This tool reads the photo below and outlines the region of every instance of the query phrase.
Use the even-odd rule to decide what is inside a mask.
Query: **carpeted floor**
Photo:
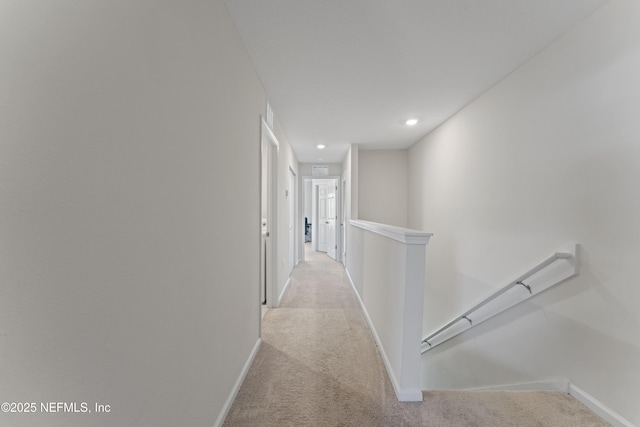
[[[267,310],[263,322],[263,342],[223,426],[528,426],[608,426],[605,422],[568,394],[560,392],[520,391],[424,391],[424,403],[398,403],[371,334],[342,266],[324,254],[307,251],[306,260],[294,269],[291,283],[280,308]]]

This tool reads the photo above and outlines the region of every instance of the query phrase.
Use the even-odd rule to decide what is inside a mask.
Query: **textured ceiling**
[[[602,5],[607,0],[225,0],[274,109],[300,162],[341,162],[350,143],[359,143],[365,149],[409,147],[468,103],[491,87]],[[408,127],[402,122],[409,117],[418,117],[422,121],[414,127]],[[328,147],[322,151],[317,150],[316,145],[322,143]]]

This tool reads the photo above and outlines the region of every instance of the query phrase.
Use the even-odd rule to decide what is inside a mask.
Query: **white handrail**
[[[429,347],[423,345],[422,352],[423,353],[437,346],[446,342],[472,327],[477,325],[523,301],[534,295],[534,291],[531,286],[524,283],[524,280],[530,278],[543,270],[552,264],[559,260],[567,260],[571,261],[570,268],[568,272],[556,278],[555,282],[535,288],[536,294],[578,273],[577,252],[577,245],[572,243],[570,251],[564,252],[556,252],[502,288],[479,302],[440,328],[423,339],[421,342]],[[495,300],[508,291],[517,286],[522,286],[527,289],[529,293],[526,297],[519,301],[505,306],[490,316],[474,323],[472,314],[482,307]],[[436,343],[430,343],[433,339],[455,325],[463,319],[469,323],[466,328],[457,332],[443,340]]]
[[[414,230],[385,224],[362,220],[353,220],[353,219],[348,222],[354,226],[363,229],[385,236],[405,244],[415,244],[426,245],[434,234],[416,230]]]

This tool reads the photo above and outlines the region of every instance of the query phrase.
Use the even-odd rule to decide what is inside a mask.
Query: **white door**
[[[327,186],[327,204],[326,227],[326,236],[327,254],[335,260],[337,251],[336,238],[336,187],[333,183]]]
[[[325,184],[317,185],[317,191],[318,199],[317,206],[318,210],[317,233],[316,235],[317,239],[317,251],[327,252],[327,228],[328,222],[327,197],[329,185]]]

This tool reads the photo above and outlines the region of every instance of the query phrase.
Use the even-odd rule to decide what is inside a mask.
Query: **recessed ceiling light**
[[[413,126],[417,124],[419,121],[419,120],[415,118],[412,118],[405,121],[405,124],[409,126]]]
[[[318,143],[317,148],[321,150],[325,148],[325,145],[323,144],[319,144]]]

